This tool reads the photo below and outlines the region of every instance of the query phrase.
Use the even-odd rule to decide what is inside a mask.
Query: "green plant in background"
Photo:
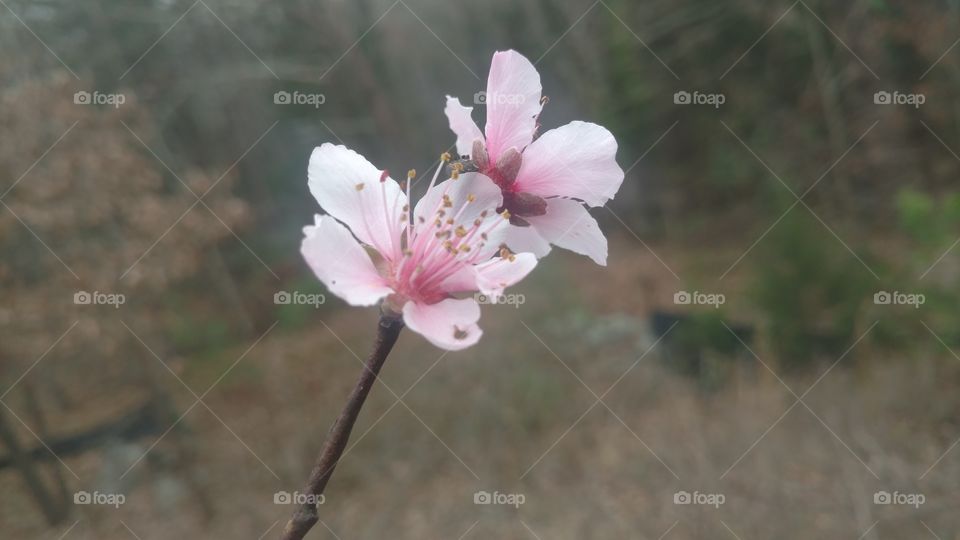
[[[932,250],[943,249],[955,241],[960,224],[960,193],[946,194],[938,203],[930,194],[907,188],[898,193],[897,208],[901,226],[915,244]]]
[[[749,288],[758,309],[767,339],[785,367],[800,368],[824,357],[836,359],[856,338],[857,318],[861,308],[876,290],[876,281],[839,242],[825,231],[812,217],[797,211],[787,215],[758,246],[755,256],[758,263],[754,265],[755,277]],[[875,269],[877,264],[869,263]]]
[[[957,261],[951,248],[960,236],[960,193],[950,193],[937,197],[908,187],[900,192],[897,199],[897,212],[900,226],[909,239],[898,271],[904,282],[917,282],[916,292],[924,294],[925,302],[922,307],[924,320],[936,325],[941,338],[952,344],[960,343],[960,313],[956,308],[960,299],[956,286]]]

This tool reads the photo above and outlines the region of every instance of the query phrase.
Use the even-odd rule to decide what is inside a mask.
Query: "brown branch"
[[[301,493],[309,494],[311,499],[317,499],[323,492],[347,444],[352,429],[366,398],[388,355],[398,338],[403,325],[402,319],[394,315],[385,314],[380,317],[376,341],[363,371],[344,408],[332,427],[310,476],[306,486]],[[319,519],[316,504],[305,503],[296,509],[283,530],[282,540],[301,540]]]

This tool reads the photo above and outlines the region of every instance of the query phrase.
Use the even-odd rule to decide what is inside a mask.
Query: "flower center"
[[[478,201],[475,195],[469,194],[462,200],[453,200],[449,193],[452,182],[457,182],[461,168],[455,168],[440,198],[431,209],[425,208],[415,216],[406,206],[401,220],[409,219],[406,237],[402,247],[402,257],[391,265],[390,279],[392,287],[404,297],[427,303],[435,303],[447,297],[450,290],[447,281],[470,265],[479,263],[484,255],[489,256],[490,251],[482,249],[487,245],[490,233],[510,217],[508,213],[498,214],[496,208],[477,208]],[[440,171],[450,159],[446,154],[435,174],[427,193],[431,193]],[[466,282],[464,288],[470,288]]]

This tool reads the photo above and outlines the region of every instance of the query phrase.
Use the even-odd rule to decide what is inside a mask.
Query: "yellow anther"
[[[509,220],[511,217],[511,215],[509,211],[505,209],[501,214],[501,215],[505,220]]]
[[[454,221],[454,219],[453,218],[449,218],[446,220],[446,224],[451,225],[453,225]]]
[[[459,172],[455,170],[451,172],[451,179],[453,180],[457,180],[459,177]]]
[[[465,244],[460,246],[460,251],[465,252],[469,252],[471,249],[469,245]]]
[[[412,179],[416,177],[416,172],[414,169],[410,169],[407,173],[407,175],[408,179]]]
[[[476,200],[476,196],[473,194],[469,194],[467,198],[468,202],[472,203],[473,202]]]
[[[451,155],[447,152],[445,152],[441,154],[440,159],[444,162],[449,162],[451,159]]]
[[[365,185],[364,183],[357,183],[355,187],[356,191],[361,191],[364,189]]]
[[[461,225],[456,228],[455,233],[457,237],[462,238],[466,236],[467,232],[467,230]]]

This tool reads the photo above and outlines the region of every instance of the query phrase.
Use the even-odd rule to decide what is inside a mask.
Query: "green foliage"
[[[931,195],[912,189],[903,189],[898,196],[897,204],[900,223],[905,232],[915,241],[925,246],[937,248],[954,239],[957,233],[957,229],[960,224],[960,193],[955,193],[945,196],[938,204]]]
[[[877,288],[874,279],[844,247],[813,218],[795,210],[782,220],[758,247],[755,257],[761,258],[762,264],[755,265],[756,277],[750,288],[771,345],[787,367],[800,367],[824,355],[836,358],[856,337],[854,333],[856,319],[861,306]]]
[[[906,263],[900,271],[902,281],[916,279],[917,274],[925,276],[918,284],[917,291],[924,294],[926,301],[922,307],[924,319],[939,327],[938,334],[949,343],[960,343],[960,314],[956,307],[960,301],[960,295],[952,275],[938,275],[938,271],[948,268],[951,263],[952,246],[960,235],[960,192],[944,194],[936,198],[932,195],[912,189],[904,189],[897,196],[897,211],[900,226],[910,240],[904,258]]]

